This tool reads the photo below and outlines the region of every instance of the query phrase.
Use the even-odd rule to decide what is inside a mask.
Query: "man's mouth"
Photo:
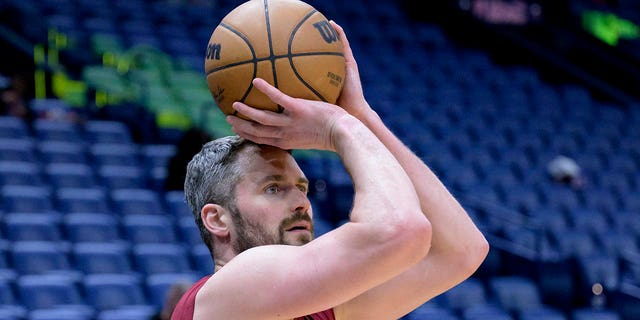
[[[304,221],[300,221],[293,224],[286,229],[287,232],[292,231],[302,231],[300,230],[308,231],[310,228],[310,226],[308,222]]]

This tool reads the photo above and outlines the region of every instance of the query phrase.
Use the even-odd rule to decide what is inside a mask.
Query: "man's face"
[[[313,240],[313,228],[311,207],[307,196],[308,182],[303,173],[290,154],[282,150],[271,147],[264,147],[252,156],[246,157],[242,164],[245,174],[241,179],[236,189],[236,204],[229,207],[233,220],[232,241],[235,253],[239,253],[255,246],[275,244],[296,245],[303,245]]]

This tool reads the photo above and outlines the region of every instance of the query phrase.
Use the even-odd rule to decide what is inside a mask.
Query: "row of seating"
[[[562,316],[548,310],[547,305],[517,314],[497,302],[500,296],[490,290],[490,303],[479,303],[465,311],[444,303],[426,305],[406,317],[413,319],[435,318],[444,319],[545,319],[618,319],[617,310],[596,311],[579,308],[591,304],[591,284],[603,284],[606,293],[628,279],[640,285],[632,261],[638,261],[633,249],[638,243],[637,215],[640,211],[635,195],[640,187],[636,173],[640,163],[637,126],[628,125],[639,118],[638,110],[598,101],[579,85],[560,86],[547,83],[532,69],[525,67],[504,67],[496,64],[486,53],[453,44],[440,29],[432,25],[411,22],[394,2],[383,2],[372,6],[363,1],[349,1],[339,6],[326,2],[317,2],[318,8],[343,25],[351,40],[360,67],[366,95],[384,120],[442,179],[463,201],[472,216],[491,239],[492,248],[500,248],[500,254],[491,254],[480,273],[485,281],[506,273],[530,272],[529,279],[543,279],[536,283],[548,296],[557,296],[549,288],[565,294]],[[172,40],[185,27],[155,8],[163,5],[142,1],[100,3],[80,0],[75,7],[52,0],[38,0],[38,4],[52,26],[77,27],[69,35],[88,40],[82,44],[102,60],[104,53],[118,53],[122,46],[145,43],[172,51]],[[312,181],[314,208],[330,222],[325,228],[330,229],[344,219],[349,208],[352,193],[349,178],[335,157],[301,156],[301,165]],[[589,185],[580,191],[553,184],[546,174],[546,163],[558,153],[574,157],[582,167]],[[149,96],[159,95],[158,101],[167,101],[166,83],[153,87],[147,86],[158,72],[132,72],[123,81],[132,81]],[[97,35],[87,27],[105,25],[90,19],[72,19],[81,12],[109,13],[102,20],[122,19],[122,24]],[[207,42],[206,24],[232,4],[220,0],[214,13],[206,19],[188,22],[202,26],[181,41]],[[534,268],[550,261],[564,264],[572,275],[584,282],[566,282],[565,273],[548,271],[541,274]],[[176,52],[176,59],[192,60],[193,70],[202,70],[202,57],[191,52]],[[111,78],[95,78],[92,85],[111,83],[118,75],[116,65],[111,65]],[[147,109],[152,112],[170,110],[165,105],[152,102]],[[525,289],[517,284],[509,287],[512,298]],[[130,34],[120,34],[127,21],[134,21]],[[172,26],[154,29],[152,35],[140,25]],[[613,255],[591,260],[592,253],[604,253]],[[206,124],[221,120],[208,114]],[[159,40],[155,33],[173,33]],[[603,304],[606,309],[615,305],[609,300]],[[502,258],[502,263],[495,263],[496,255]],[[566,298],[575,296],[582,298],[576,301]],[[134,35],[135,28],[144,32]],[[508,240],[504,246],[499,238]]]

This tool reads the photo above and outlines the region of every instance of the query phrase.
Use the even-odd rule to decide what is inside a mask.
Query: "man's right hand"
[[[285,94],[262,79],[253,79],[253,85],[285,110],[281,113],[258,109],[239,102],[233,104],[234,109],[252,119],[254,121],[247,120],[234,116],[227,116],[227,120],[231,125],[234,132],[243,137],[258,143],[272,145],[284,149],[305,149],[336,150],[336,127],[342,118],[349,115],[345,110],[335,105],[323,102],[294,98]]]

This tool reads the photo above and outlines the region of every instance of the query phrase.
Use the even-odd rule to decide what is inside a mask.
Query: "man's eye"
[[[308,190],[306,186],[302,185],[299,185],[298,188],[300,191],[306,194]]]
[[[277,185],[269,185],[265,190],[267,193],[274,194],[279,192],[280,191],[280,187]]]

